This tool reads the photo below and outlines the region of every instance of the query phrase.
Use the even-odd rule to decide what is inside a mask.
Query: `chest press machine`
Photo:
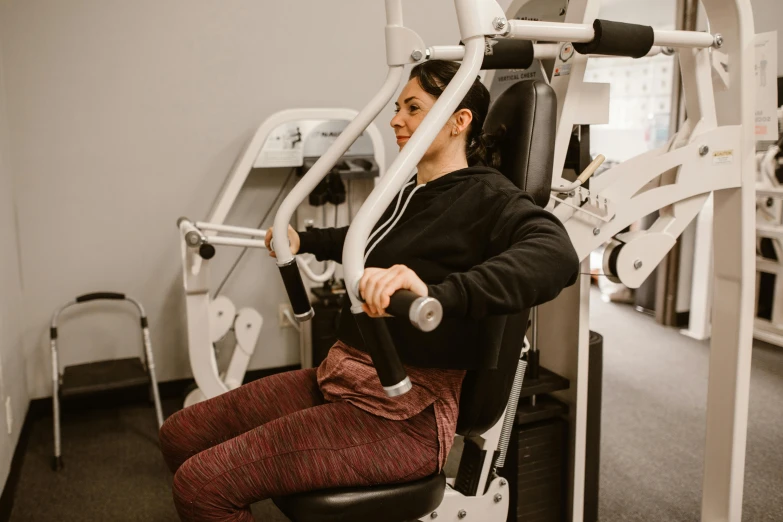
[[[426,47],[420,36],[403,25],[401,0],[385,0],[388,75],[381,89],[285,200],[275,219],[275,246],[279,267],[298,320],[313,316],[308,297],[287,241],[287,227],[295,209],[393,95],[403,78],[403,66],[429,59],[462,60],[460,70],[357,214],[346,239],[343,258],[347,290],[362,334],[378,340],[371,355],[382,383],[389,396],[404,394],[411,386],[382,322],[363,316],[357,288],[362,273],[364,246],[373,227],[458,104],[483,65],[487,38],[563,42],[554,67],[568,65],[569,73],[553,77],[550,84],[522,82],[495,101],[488,124],[504,124],[517,129],[506,136],[502,170],[563,221],[581,258],[612,239],[604,264],[607,272],[631,288],[638,287],[665,255],[711,193],[714,197],[714,240],[713,333],[710,353],[702,521],[741,521],[754,293],[754,31],[750,0],[703,0],[711,32],[660,31],[644,26],[596,20],[599,0],[571,0],[564,23],[509,20],[495,0],[454,0],[463,45]],[[483,459],[452,485],[442,474],[413,483],[308,493],[274,500],[293,521],[396,522],[415,520],[503,521],[508,514],[508,485],[493,470],[508,441],[499,437],[504,423],[513,422],[512,388],[521,377],[516,371],[527,323],[527,314],[493,319],[492,326],[503,332],[497,369],[469,372],[462,391],[458,431],[480,447]],[[641,155],[598,176],[589,184],[562,180],[563,165],[573,126],[607,102],[608,91],[582,81],[588,54],[640,57],[663,50],[679,54],[688,118],[680,131],[663,148]],[[581,306],[571,354],[578,374],[572,434],[570,518],[581,521],[584,474],[588,276],[576,288]],[[397,292],[389,309],[395,315],[407,315],[415,326],[427,331],[437,327],[441,314],[437,301]],[[658,209],[660,216],[649,230],[621,233],[624,228]],[[552,55],[551,44],[531,44],[533,56]]]

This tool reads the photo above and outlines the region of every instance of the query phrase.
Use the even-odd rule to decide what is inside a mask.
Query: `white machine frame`
[[[628,287],[638,287],[665,255],[711,194],[714,199],[714,237],[713,334],[710,354],[704,472],[701,520],[740,522],[741,516],[753,320],[754,272],[754,39],[753,18],[749,0],[703,0],[712,33],[685,31],[655,31],[655,46],[676,48],[682,65],[688,119],[680,131],[665,147],[640,156],[593,179],[590,189],[578,187],[564,199],[556,198],[550,208],[563,221],[581,258],[612,238],[622,243],[615,274]],[[297,205],[389,101],[403,80],[403,66],[431,58],[463,59],[459,71],[359,211],[347,236],[343,256],[346,284],[354,312],[361,313],[357,287],[364,269],[363,255],[369,233],[478,75],[484,53],[486,37],[587,43],[595,37],[591,22],[598,16],[599,0],[571,0],[564,23],[510,20],[494,0],[454,0],[464,50],[454,46],[426,47],[421,37],[403,25],[401,0],[385,0],[388,75],[381,89],[283,203],[274,221],[274,241],[280,267],[293,262],[285,232]],[[587,56],[571,54],[569,73],[551,78],[558,101],[558,119],[554,167],[554,186],[568,183],[561,178],[573,125],[596,123],[608,102],[608,88],[583,82]],[[581,521],[583,514],[589,290],[589,276],[582,276],[578,289],[580,305],[578,343],[575,354],[576,380],[575,414],[573,418],[570,514],[573,521]],[[489,463],[485,463],[478,495],[470,498],[449,488],[437,513],[447,520],[480,521],[505,520],[508,508],[505,480],[492,475]],[[620,231],[656,209],[661,216],[649,230],[617,235]],[[499,447],[502,420],[481,437],[489,454]],[[555,67],[564,62],[558,54]]]
[[[267,118],[259,127],[225,183],[215,206],[206,222],[193,222],[184,218],[179,221],[183,280],[186,297],[189,360],[198,389],[187,396],[185,406],[216,396],[241,385],[255,349],[263,322],[261,315],[254,308],[246,307],[238,311],[229,298],[220,295],[214,300],[210,295],[210,261],[199,256],[198,247],[204,244],[256,248],[266,248],[263,240],[266,230],[226,225],[225,221],[252,169],[264,167],[262,152],[269,136],[281,125],[300,121],[323,120],[351,121],[358,115],[354,110],[342,108],[286,109]],[[236,344],[227,369],[221,376],[212,344],[224,337],[231,328],[235,331]],[[373,145],[373,152],[382,176],[385,170],[385,151],[381,134],[375,125],[369,125],[366,131]],[[306,262],[299,260],[299,266],[309,279],[316,282],[328,279],[334,272],[333,264],[323,274],[315,274]],[[229,237],[219,233],[243,236],[248,237]]]

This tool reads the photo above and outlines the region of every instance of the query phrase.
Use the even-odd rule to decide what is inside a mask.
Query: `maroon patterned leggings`
[[[163,455],[170,469],[175,472],[173,490],[176,508],[182,521],[253,521],[249,505],[265,498],[331,487],[360,486],[409,481],[431,475],[437,471],[438,449],[436,420],[432,407],[405,421],[387,420],[365,412],[346,402],[325,402],[317,384],[315,369],[304,369],[275,375],[255,381],[209,400],[179,411],[166,420],[160,431],[160,442]]]

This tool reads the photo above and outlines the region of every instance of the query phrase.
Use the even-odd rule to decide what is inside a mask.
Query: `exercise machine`
[[[248,177],[254,169],[281,168],[289,167],[305,173],[315,160],[332,144],[356,113],[349,109],[291,109],[274,114],[260,125],[227,179],[207,221],[193,221],[183,217],[178,220],[187,314],[189,359],[196,386],[185,398],[185,407],[241,386],[255,350],[263,324],[262,314],[250,306],[238,309],[229,297],[220,294],[222,285],[215,291],[211,277],[211,261],[217,252],[216,247],[264,248],[265,229],[229,225],[225,223]],[[380,132],[374,125],[368,127],[361,137],[333,163],[341,162],[330,169],[333,176],[348,179],[373,179],[383,173],[384,153]],[[335,276],[336,265],[330,262],[321,273],[312,268],[313,258],[298,256],[297,266],[312,283],[322,283]],[[213,346],[231,332],[235,335],[235,346],[225,371],[221,373]],[[323,205],[324,193],[314,189],[309,192]],[[307,347],[301,343],[300,358],[304,361],[308,358]]]
[[[277,261],[297,319],[305,320],[312,316],[309,300],[287,240],[287,227],[298,205],[391,98],[403,80],[403,66],[429,59],[462,60],[459,71],[365,202],[348,231],[343,256],[346,285],[354,313],[365,338],[374,339],[372,357],[385,391],[391,396],[404,394],[411,386],[382,322],[363,316],[357,286],[364,268],[364,249],[370,232],[469,88],[487,58],[502,53],[490,40],[520,40],[529,42],[525,56],[536,56],[536,42],[560,42],[550,83],[522,82],[493,103],[520,103],[537,118],[548,97],[556,101],[552,128],[533,135],[511,135],[528,145],[537,138],[554,143],[549,173],[537,170],[541,157],[503,158],[504,173],[536,194],[543,181],[547,207],[563,221],[582,260],[600,245],[615,240],[606,253],[605,270],[631,289],[640,286],[711,196],[714,201],[714,231],[713,335],[710,354],[702,509],[702,521],[741,521],[754,293],[754,30],[750,0],[703,0],[711,32],[655,30],[651,27],[596,19],[600,4],[598,0],[571,0],[563,23],[511,19],[494,0],[454,0],[462,45],[427,47],[419,36],[403,24],[401,0],[385,0],[388,77],[379,91],[282,203],[274,222]],[[508,441],[500,437],[520,379],[516,373],[528,315],[488,319],[486,327],[502,333],[497,371],[469,372],[462,392],[458,429],[472,444],[464,474],[448,482],[442,474],[409,484],[315,492],[274,500],[294,521],[365,520],[396,522],[413,519],[426,520],[505,521],[508,511],[507,483],[493,471]],[[609,95],[606,86],[583,82],[589,55],[644,57],[656,48],[677,54],[681,65],[688,120],[666,145],[608,170],[594,179],[564,180],[563,165],[574,125],[596,123],[606,116]],[[540,311],[540,343],[558,352],[573,375],[569,520],[583,519],[589,276],[583,274],[580,283]],[[437,301],[397,292],[388,311],[408,318],[421,330],[437,328],[441,313]],[[649,230],[623,233],[623,229],[656,210],[661,215]],[[546,153],[546,147],[520,148],[516,150]],[[559,328],[547,326],[557,311]],[[562,316],[572,317],[572,324],[562,328]],[[522,53],[513,50],[509,60],[522,59]]]

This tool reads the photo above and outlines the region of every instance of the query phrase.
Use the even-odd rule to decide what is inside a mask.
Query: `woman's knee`
[[[164,459],[172,472],[176,472],[182,463],[183,459],[182,455],[183,451],[188,451],[184,448],[186,441],[183,440],[183,428],[181,424],[181,411],[178,411],[165,420],[159,431],[159,443]]]
[[[190,458],[178,467],[175,473],[173,483],[173,494],[175,506],[182,520],[188,520],[190,516],[194,499],[194,494],[198,489],[195,483],[197,479],[197,477],[193,470],[193,466]]]
[[[220,481],[215,482],[215,472],[209,459],[204,459],[194,456],[185,461],[174,474],[173,493],[175,507],[182,521],[216,521],[230,520],[239,522],[252,521],[252,516],[249,506],[237,506],[235,502],[229,499],[228,490]]]

